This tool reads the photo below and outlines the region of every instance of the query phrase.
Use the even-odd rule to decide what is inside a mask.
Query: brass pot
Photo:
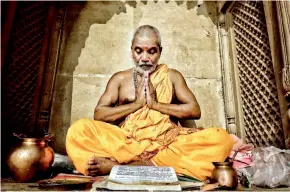
[[[238,178],[236,170],[233,167],[233,162],[213,162],[213,163],[215,167],[212,173],[212,178],[213,182],[218,182],[220,187],[220,188],[224,189],[233,190],[237,188],[238,184]]]
[[[54,153],[53,148],[49,147],[47,143],[50,137],[36,138],[23,138],[17,137],[21,140],[20,144],[13,148],[8,156],[7,163],[11,173],[13,177],[16,181],[25,182],[35,181],[39,179],[42,179],[48,169],[52,164],[54,160]]]

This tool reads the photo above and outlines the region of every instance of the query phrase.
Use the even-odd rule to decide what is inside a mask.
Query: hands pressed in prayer
[[[149,108],[153,108],[154,104],[158,103],[157,102],[156,91],[153,86],[152,82],[150,81],[149,74],[150,73],[146,72],[144,74],[145,78],[145,80],[146,100],[147,105]]]
[[[134,80],[137,85],[136,87],[135,85],[136,95],[136,99],[135,101],[136,103],[141,105],[142,108],[146,103],[149,108],[153,108],[154,104],[158,103],[157,102],[156,91],[153,86],[152,82],[151,82],[149,77],[150,73],[147,71],[143,71],[141,74],[137,69],[135,72],[140,75],[142,79],[141,80],[138,84],[137,79],[137,77],[134,78]]]
[[[143,75],[140,83],[139,86],[135,87],[136,91],[136,98],[135,103],[136,103],[142,107],[146,105],[146,85],[145,85],[146,83],[145,76]]]

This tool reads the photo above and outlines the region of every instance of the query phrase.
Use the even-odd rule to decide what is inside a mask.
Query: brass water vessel
[[[12,174],[13,178],[17,181],[22,182],[26,182],[35,181],[43,178],[46,172],[51,166],[54,160],[54,153],[53,148],[49,147],[47,143],[52,136],[45,136],[42,138],[26,138],[18,137],[21,142],[13,148],[8,156],[7,162],[9,169]]]
[[[233,190],[237,188],[238,184],[238,176],[236,171],[233,167],[233,162],[229,161],[231,162],[213,162],[213,163],[215,167],[212,173],[212,178],[213,182],[218,182],[219,185],[221,189]]]

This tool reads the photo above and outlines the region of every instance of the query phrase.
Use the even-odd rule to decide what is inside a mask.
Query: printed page
[[[149,185],[157,185],[164,184],[179,185],[177,177],[173,168],[171,167],[166,167],[144,166],[122,166],[118,165],[113,167],[109,176],[109,181],[112,182],[120,184],[126,184]]]

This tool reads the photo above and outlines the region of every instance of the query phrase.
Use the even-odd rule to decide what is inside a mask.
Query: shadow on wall
[[[115,14],[126,13],[126,4],[136,9],[137,3],[136,1],[128,1],[124,2],[116,1],[113,2],[109,1],[99,1],[95,2],[67,2],[66,15],[64,23],[63,34],[58,67],[54,92],[54,96],[51,113],[50,126],[49,130],[55,135],[52,144],[52,146],[57,153],[66,154],[65,143],[66,134],[71,122],[72,97],[73,87],[73,74],[78,64],[78,60],[85,45],[86,39],[88,38],[91,25],[96,24],[106,24]],[[197,5],[197,14],[210,18],[216,26],[216,19],[215,14],[208,13],[207,8],[207,3],[205,2],[198,6],[196,1],[176,1],[175,3],[179,6],[186,4],[188,10],[194,9]],[[94,10],[89,12],[91,14],[87,14],[87,9]],[[147,1],[140,1],[146,6]],[[84,20],[87,22],[80,22]],[[167,3],[170,1],[164,1]]]
[[[65,139],[67,131],[70,125],[71,115],[72,96],[73,80],[73,74],[78,63],[78,59],[85,44],[89,32],[90,26],[96,23],[100,24],[104,24],[112,18],[114,14],[119,14],[122,12],[126,13],[125,3],[119,2],[71,2],[67,3],[66,14],[64,24],[62,42],[60,56],[57,73],[54,96],[51,115],[50,126],[50,132],[54,133],[55,136],[51,145],[56,152],[64,154],[66,153],[65,146]],[[83,14],[87,8],[87,4],[90,4],[95,11],[91,14]],[[80,23],[80,17],[85,17],[87,23]],[[129,2],[129,4],[134,4],[134,2]]]

